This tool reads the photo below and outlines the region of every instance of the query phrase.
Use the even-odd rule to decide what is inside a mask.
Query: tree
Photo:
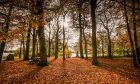
[[[59,58],[58,57],[58,49],[59,45],[58,47],[59,37],[59,28],[60,30],[59,25],[59,17],[57,17],[57,27],[55,39],[55,59]]]
[[[33,32],[32,39],[32,58],[34,58],[36,54],[35,52],[36,50],[36,32],[35,28],[33,28]]]
[[[97,0],[90,0],[91,12],[92,28],[92,63],[93,65],[97,65],[98,67],[99,64],[97,60],[97,51],[96,38],[96,10],[97,4]]]
[[[82,15],[81,14],[82,10],[82,6],[83,2],[82,4],[81,0],[79,0],[78,7],[79,17],[78,15],[79,19],[79,23],[80,33],[79,41],[80,43],[80,57],[83,58],[84,58],[83,53],[83,41],[82,37],[83,33],[82,35],[83,31],[81,20]]]
[[[63,60],[65,60],[65,25],[64,27],[65,21],[65,16],[67,15],[63,15]]]
[[[0,63],[1,63],[4,50],[6,42],[6,39],[8,38],[6,38],[8,34],[9,27],[11,14],[13,7],[13,0],[11,0],[9,6],[9,8],[6,22],[6,26],[4,30],[4,34],[5,34],[3,38],[1,39],[3,40],[1,44],[0,45]]]
[[[26,54],[24,56],[24,60],[29,60],[29,55],[30,43],[30,38],[31,28],[29,27],[27,32],[27,36],[26,47],[26,53],[25,51]]]
[[[44,28],[44,22],[43,9],[43,4],[44,0],[37,0],[36,3],[36,8],[38,9],[36,13],[36,14],[38,17],[37,16],[38,20],[38,22],[39,26],[38,24],[39,29],[37,31],[39,39],[40,53],[40,60],[39,65],[44,66],[44,65],[48,65],[48,63],[46,53],[46,45],[45,41]]]
[[[133,42],[130,29],[129,22],[128,23],[129,20],[128,19],[126,7],[126,0],[124,0],[124,10],[125,18],[127,29],[128,34],[131,45],[133,56],[133,63],[135,67],[138,67],[138,63],[136,58],[136,54],[134,48]]]

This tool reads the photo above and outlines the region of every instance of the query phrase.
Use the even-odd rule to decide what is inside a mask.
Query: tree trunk
[[[12,1],[14,0],[11,0],[10,5],[9,11],[7,17],[5,30],[4,28],[4,34],[5,34],[2,40],[2,43],[0,45],[0,63],[1,63],[4,50],[6,42],[7,37],[6,39],[8,33],[10,21],[11,12],[13,8],[13,6]]]
[[[21,39],[20,49],[19,52],[19,59],[21,59],[22,47],[23,42],[22,41],[24,39]]]
[[[55,59],[59,58],[58,57],[58,41],[59,35],[58,37],[59,33],[59,16],[57,19],[57,29],[55,41]]]
[[[77,50],[76,55],[76,57],[79,57],[79,54]]]
[[[36,39],[37,37],[36,42],[37,40],[36,45],[36,50],[37,54],[41,53],[39,51],[39,46],[38,35],[36,35]]]
[[[24,57],[24,60],[29,60],[29,56],[30,44],[30,38],[31,28],[28,28],[27,36],[26,47],[26,52],[24,53],[26,53]]]
[[[80,33],[80,37],[79,42],[80,40],[79,44],[80,42],[80,57],[83,58],[84,58],[83,53],[83,42],[82,35],[83,29],[81,25],[82,25],[81,20],[82,15],[81,14],[82,10],[81,12],[82,5],[83,4],[79,2],[78,6],[79,10],[79,17],[78,15],[79,19],[79,23]]]
[[[83,31],[83,35],[85,44],[84,48],[85,46],[85,51],[86,59],[88,59],[88,53],[87,48],[88,50],[87,45],[87,39],[86,38],[84,28]]]
[[[22,39],[23,47],[23,55],[25,58],[26,53],[25,55],[25,44],[24,35],[22,35]]]
[[[32,60],[34,58],[36,53],[35,54],[36,44],[36,32],[35,28],[33,28],[33,32],[32,43]]]
[[[44,26],[43,22],[44,24],[43,11],[43,4],[44,0],[37,0],[36,4],[38,5],[36,5],[38,10],[36,14],[38,17],[38,21],[39,19],[38,24],[39,22],[39,27],[38,32],[37,30],[39,40],[40,52],[40,60],[39,65],[41,66],[48,65],[47,57],[46,50],[46,45],[44,31]]]
[[[126,7],[126,0],[124,0],[124,11],[126,22],[127,30],[130,42],[132,50],[133,56],[133,63],[135,67],[138,67],[138,63],[136,58],[136,54],[134,48],[133,42],[132,38],[129,24],[128,19]]]
[[[111,50],[112,49],[111,46],[111,42],[110,33],[108,28],[106,28],[108,36],[108,55],[109,59],[112,59]]]
[[[49,32],[49,42],[48,53],[48,57],[50,57],[51,49],[51,41],[50,37],[51,33],[51,29]],[[49,24],[49,29],[50,27],[50,22]]]
[[[65,60],[65,29],[64,25],[65,21],[65,14],[63,17],[63,60]]]
[[[132,7],[133,5],[132,10],[132,14],[133,20],[133,24],[134,38],[135,49],[136,55],[136,59],[138,62],[139,65],[140,63],[139,57],[140,55],[138,53],[138,46],[137,33],[136,20],[135,6],[135,4],[136,4],[134,0],[132,0]]]
[[[98,66],[99,64],[97,58],[97,51],[96,38],[96,13],[95,15],[96,11],[95,13],[96,9],[96,6],[97,0],[90,0],[91,9],[91,13],[92,27],[92,64]]]
[[[104,59],[104,39],[102,39],[102,56]]]
[[[88,50],[87,45],[87,40],[85,35],[85,31],[86,25],[85,27],[86,23],[85,25],[86,18],[84,13],[83,15],[84,15],[83,28],[83,36],[85,44],[84,46],[86,59],[88,59],[88,53],[87,48]]]

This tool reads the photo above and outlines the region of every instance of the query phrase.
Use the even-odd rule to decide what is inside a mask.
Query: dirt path
[[[6,83],[13,84],[22,84],[20,83],[28,84],[140,84],[139,76],[140,72],[140,69],[134,69],[131,63],[131,60],[117,60],[99,59],[99,60],[102,64],[102,66],[100,67],[92,66],[89,60],[87,60],[76,58],[70,58],[63,62],[63,60],[59,58],[60,59],[54,60],[53,58],[49,58],[49,66],[42,67],[38,67],[35,65],[30,65],[29,62],[19,61],[6,62],[0,65],[0,84],[8,84]]]

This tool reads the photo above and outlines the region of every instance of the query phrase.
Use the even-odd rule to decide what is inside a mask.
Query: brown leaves
[[[76,58],[71,58],[67,59],[64,61],[61,59],[54,60],[53,58],[49,58],[49,66],[42,67],[38,67],[35,65],[29,65],[29,62],[19,61],[17,61],[5,62],[5,64],[1,64],[0,67],[1,68],[3,68],[0,71],[0,83],[23,83],[27,83],[32,84],[30,83],[49,84],[93,84],[95,83],[100,84],[104,83],[111,84],[126,84],[139,83],[139,75],[135,75],[138,74],[139,74],[140,70],[138,68],[134,75],[134,68],[130,65],[132,65],[130,60],[124,60],[126,61],[120,60],[113,60],[103,59],[99,59],[102,63],[103,65],[100,67],[96,67],[92,65],[91,66],[91,62],[87,60]],[[126,73],[123,72],[125,71]]]

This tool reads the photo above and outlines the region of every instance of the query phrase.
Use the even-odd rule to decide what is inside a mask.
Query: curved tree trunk
[[[126,22],[127,30],[130,42],[132,50],[133,56],[133,63],[135,67],[138,67],[138,63],[136,57],[136,55],[134,47],[131,33],[130,28],[128,21],[128,19],[126,7],[126,0],[124,0],[124,11]]]

